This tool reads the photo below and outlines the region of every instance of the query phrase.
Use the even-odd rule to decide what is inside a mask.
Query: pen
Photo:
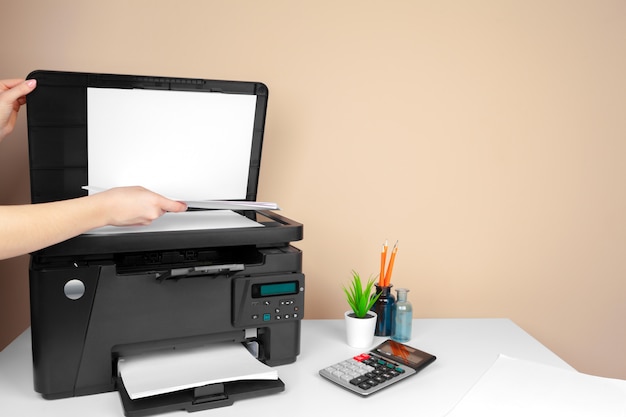
[[[379,286],[383,286],[384,285],[385,275],[385,267],[387,251],[388,245],[386,240],[381,251],[381,262],[380,269],[379,282]]]
[[[390,284],[392,273],[393,268],[398,248],[397,247],[398,242],[396,241],[393,248],[388,268],[385,277],[384,282],[384,286],[389,286]]]

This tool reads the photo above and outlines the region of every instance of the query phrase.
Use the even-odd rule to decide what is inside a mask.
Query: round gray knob
[[[72,279],[65,284],[64,289],[64,293],[68,299],[74,300],[78,300],[84,295],[85,291],[85,286],[83,282],[77,279]]]

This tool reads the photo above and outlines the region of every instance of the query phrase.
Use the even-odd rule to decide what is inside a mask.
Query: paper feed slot
[[[243,271],[246,267],[242,264],[230,264],[226,265],[211,265],[191,267],[181,268],[174,268],[166,272],[158,274],[157,278],[160,282],[169,279],[176,279],[204,275],[224,275],[228,276],[233,273],[239,271]]]

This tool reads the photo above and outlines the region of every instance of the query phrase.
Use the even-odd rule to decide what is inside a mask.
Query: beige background
[[[626,190],[626,2],[619,0],[329,1],[248,1],[68,0],[60,1],[4,0],[0,38],[3,77],[23,77],[33,69],[46,69],[261,81],[271,88],[258,199],[279,202],[285,215],[305,224],[305,239],[297,245],[304,251],[307,282],[306,318],[340,318],[347,307],[340,289],[354,268],[364,275],[377,274],[380,248],[385,239],[400,244],[393,284],[410,288],[415,317],[508,317],[581,371],[626,379]],[[0,347],[28,327],[27,257],[0,262]],[[29,202],[26,123],[22,115],[16,133],[0,145],[0,204]]]

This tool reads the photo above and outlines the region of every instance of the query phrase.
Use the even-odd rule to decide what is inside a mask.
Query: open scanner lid
[[[32,203],[37,203],[72,198],[87,194],[81,187],[87,185],[105,189],[128,185],[141,185],[164,195],[185,200],[256,200],[268,94],[268,88],[263,83],[157,77],[41,71],[35,71],[27,77],[37,79],[38,86],[27,98]]]
[[[172,198],[183,200],[256,200],[263,137],[269,90],[264,83],[163,77],[50,71],[37,70],[27,76],[37,80],[37,88],[27,96],[27,114],[31,192],[31,202],[37,203],[61,200],[88,195],[82,187],[86,185],[103,189],[128,185],[140,185]],[[213,230],[198,232],[166,232],[168,243],[159,245],[155,236],[133,236],[126,234],[111,236],[93,236],[83,235],[43,251],[65,253],[96,252],[113,250],[145,250],[177,244],[175,236],[180,235],[188,245],[216,246],[223,243],[223,239],[210,239],[223,233]],[[273,213],[267,213],[272,225],[301,226]],[[282,236],[273,226],[271,236],[261,240],[300,240],[297,235]],[[229,238],[230,245],[247,243]],[[249,236],[268,234],[259,229]],[[248,217],[258,217],[259,213],[247,213]]]

